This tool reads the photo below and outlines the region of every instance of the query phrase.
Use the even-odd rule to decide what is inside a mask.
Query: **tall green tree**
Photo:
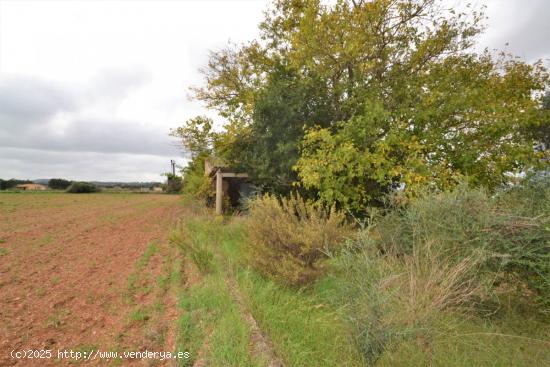
[[[211,118],[204,116],[198,116],[188,119],[184,125],[172,130],[170,135],[179,139],[182,145],[190,157],[188,165],[182,170],[183,178],[167,173],[167,191],[176,192],[181,192],[187,196],[203,199],[207,201],[211,199],[212,193],[212,188],[209,178],[205,176],[205,160],[212,156],[215,148],[216,140],[221,136],[213,130],[214,123]]]
[[[449,188],[465,178],[475,185],[494,188],[505,182],[509,173],[525,171],[541,164],[541,154],[533,149],[535,141],[525,132],[537,127],[540,121],[539,101],[531,96],[545,86],[546,74],[542,68],[510,60],[493,61],[489,54],[479,56],[471,55],[452,56],[430,66],[430,72],[423,75],[404,77],[402,82],[383,99],[376,95],[368,99],[363,111],[346,121],[338,123],[336,129],[311,129],[304,139],[302,155],[296,167],[305,186],[317,188],[322,199],[328,203],[339,202],[356,210],[362,208],[379,194],[381,190],[373,190],[373,183],[381,189],[402,184],[407,193],[413,194],[421,187]],[[401,89],[404,84],[411,90],[404,95]]]
[[[314,123],[320,126],[329,126],[332,114],[331,107],[326,98],[326,87],[318,80],[304,80],[293,70],[281,66],[269,76],[267,83],[258,93],[253,107],[252,122],[249,127],[248,145],[241,156],[241,166],[255,178],[256,183],[271,191],[282,193],[288,192],[297,178],[296,172],[292,168],[296,163],[299,156],[299,144],[303,137],[305,129],[312,127]]]
[[[539,121],[540,125],[534,128],[534,137],[539,144],[539,150],[545,153],[546,159],[550,161],[550,102],[550,91],[547,91],[544,96],[542,100],[542,116]]]
[[[260,25],[261,39],[241,46],[231,46],[213,54],[204,70],[206,86],[195,89],[195,96],[227,119],[226,130],[215,139],[214,154],[224,157],[229,163],[246,168],[256,180],[271,190],[283,192],[296,180],[305,188],[315,190],[322,201],[330,203],[336,202],[358,211],[393,187],[401,186],[411,193],[424,186],[448,187],[464,176],[475,184],[494,187],[504,180],[507,173],[529,169],[540,163],[540,158],[532,148],[535,137],[531,132],[540,127],[542,93],[547,83],[547,73],[540,63],[529,65],[503,54],[496,58],[487,53],[476,54],[472,50],[475,38],[483,29],[483,14],[475,11],[459,13],[447,8],[442,0],[340,0],[328,5],[319,0],[276,0]]]

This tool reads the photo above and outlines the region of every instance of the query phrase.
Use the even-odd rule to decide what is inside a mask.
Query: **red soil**
[[[56,361],[57,350],[98,349],[104,351],[116,349],[118,333],[125,328],[129,306],[124,298],[129,275],[135,270],[135,264],[152,240],[165,243],[170,225],[182,212],[177,196],[157,195],[94,194],[90,195],[50,194],[2,194],[0,199],[0,247],[6,251],[0,257],[0,365],[67,365],[69,360]],[[51,359],[15,359],[10,357],[11,350],[51,350],[54,355]],[[106,361],[95,361],[86,364],[104,365]]]

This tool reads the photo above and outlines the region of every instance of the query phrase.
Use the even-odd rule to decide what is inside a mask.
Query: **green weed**
[[[60,328],[65,322],[66,319],[70,313],[70,311],[66,309],[62,308],[61,309],[55,310],[46,320],[46,326],[49,327],[56,329]]]
[[[143,269],[149,262],[152,256],[156,254],[159,250],[157,241],[152,241],[148,246],[138,261],[137,266],[138,269]]]
[[[170,242],[178,247],[182,253],[193,261],[202,274],[206,274],[211,273],[214,269],[214,256],[208,245],[211,240],[208,235],[208,231],[200,228],[199,222],[191,220],[184,224],[180,223],[170,235]]]
[[[150,319],[151,315],[149,310],[144,308],[139,308],[135,310],[134,310],[130,313],[129,318],[131,322],[144,322]]]

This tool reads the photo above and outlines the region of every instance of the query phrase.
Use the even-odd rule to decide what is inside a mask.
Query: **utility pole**
[[[176,162],[173,160],[171,160],[171,163],[173,176],[175,176],[175,166]]]

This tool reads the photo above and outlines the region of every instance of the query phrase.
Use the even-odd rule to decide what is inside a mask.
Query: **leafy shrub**
[[[288,198],[278,198],[272,195],[265,195],[249,202],[250,217],[247,223],[247,227],[251,242],[251,261],[256,270],[284,284],[294,286],[301,286],[310,283],[321,275],[324,267],[322,262],[326,257],[326,252],[336,249],[351,232],[351,226],[347,224],[345,215],[334,208],[326,209],[303,199],[298,195],[292,195]]]
[[[166,193],[175,194],[180,193],[183,185],[182,182],[182,178],[178,176],[171,173],[167,173],[166,175],[167,177],[167,181],[164,187]]]
[[[184,170],[183,175],[183,185],[182,194],[189,199],[198,199],[205,202],[208,205],[213,204],[215,195],[211,181],[209,177],[205,176],[205,161],[203,156],[195,157]]]
[[[201,273],[204,274],[210,273],[213,269],[213,263],[214,257],[212,252],[208,248],[208,244],[203,239],[197,238],[193,235],[192,231],[189,231],[188,225],[193,223],[188,223],[187,227],[184,223],[179,223],[175,230],[170,234],[170,242],[178,246],[181,251],[193,261]]]
[[[532,181],[528,181],[507,191],[496,197],[496,206],[501,210],[501,219],[492,227],[500,234],[494,239],[498,246],[495,252],[501,256],[496,257],[501,262],[494,265],[501,265],[506,273],[517,277],[524,282],[529,289],[535,292],[536,299],[546,312],[550,312],[550,175],[545,178]]]
[[[550,171],[547,173],[540,173],[526,180],[520,185],[515,186],[497,195],[496,199],[499,205],[513,211],[517,216],[530,216],[528,217],[544,216],[548,217],[550,213]]]
[[[67,188],[66,192],[71,193],[93,193],[101,191],[99,187],[90,183],[84,182],[74,182]]]

